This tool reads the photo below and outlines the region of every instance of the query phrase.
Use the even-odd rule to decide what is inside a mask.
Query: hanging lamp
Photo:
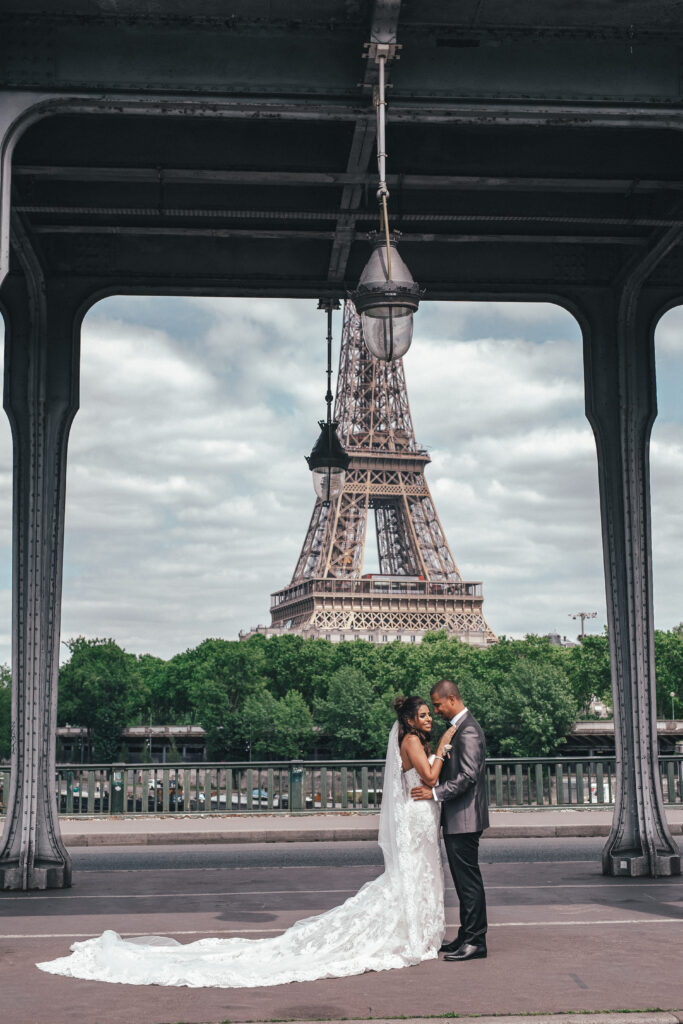
[[[332,313],[333,309],[339,309],[339,302],[335,300],[320,299],[318,308],[327,311],[327,391],[325,397],[327,408],[326,420],[319,421],[321,432],[309,456],[305,457],[311,472],[315,493],[326,507],[342,493],[346,470],[350,461],[336,433],[338,423],[332,420],[331,408],[333,397],[331,389]]]
[[[366,345],[373,356],[387,362],[402,357],[410,347],[413,330],[413,315],[417,310],[422,292],[397,250],[398,233],[391,233],[389,228],[388,209],[389,191],[386,182],[386,118],[385,67],[387,58],[394,55],[395,44],[371,44],[368,56],[374,56],[379,66],[379,82],[376,95],[377,121],[377,154],[379,182],[377,196],[380,207],[380,231],[372,236],[373,251],[362,273],[356,291],[350,294],[362,323],[363,334]]]

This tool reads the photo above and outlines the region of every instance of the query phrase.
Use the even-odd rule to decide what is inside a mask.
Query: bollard
[[[124,771],[120,769],[112,769],[110,789],[110,814],[123,814],[124,810]]]
[[[304,771],[302,762],[290,762],[289,781],[289,811],[302,811],[304,807],[303,791]]]

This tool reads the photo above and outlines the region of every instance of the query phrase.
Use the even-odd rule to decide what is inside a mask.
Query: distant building
[[[553,645],[568,648],[580,646],[580,644],[576,641],[571,640],[565,636],[560,636],[560,634],[556,632],[551,632],[544,635],[549,639],[551,645]]]
[[[165,763],[171,760],[170,753],[174,744],[181,761],[195,763],[205,760],[205,731],[200,725],[174,726],[157,725],[132,727],[121,731],[121,743],[127,750],[127,763],[140,763],[145,757],[156,763]],[[57,728],[57,761],[63,763],[84,763],[91,760],[88,730],[83,728],[67,726]],[[96,763],[97,755],[96,749],[93,754]]]

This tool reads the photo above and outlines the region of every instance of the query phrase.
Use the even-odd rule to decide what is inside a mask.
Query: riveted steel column
[[[656,728],[649,466],[649,439],[656,412],[653,335],[657,309],[643,296],[637,276],[632,276],[613,290],[606,290],[581,305],[589,312],[585,340],[586,410],[596,436],[615,724],[617,771],[614,815],[611,832],[603,852],[603,873],[613,875],[648,876],[680,874],[680,856],[665,819],[658,768]]]
[[[71,863],[59,832],[55,775],[56,719],[67,438],[77,406],[77,383],[80,323],[76,326],[74,304],[66,288],[42,278],[29,249],[13,238],[13,246],[24,274],[9,274],[0,297],[6,317],[5,407],[12,426],[14,453],[13,551],[13,628],[12,683],[13,693],[12,772],[7,819],[0,850],[0,889],[42,889],[71,885]]]
[[[18,91],[0,91],[0,286],[9,272],[10,258],[11,185],[12,158],[15,144],[22,126],[30,122],[33,110],[37,110],[42,97],[37,94]]]

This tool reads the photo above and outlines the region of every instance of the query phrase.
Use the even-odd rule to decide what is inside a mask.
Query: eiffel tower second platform
[[[267,635],[292,633],[307,637],[323,637],[334,641],[360,638],[379,643],[395,640],[419,642],[427,631],[442,630],[471,644],[484,647],[497,639],[484,618],[482,583],[464,580],[455,562],[433,504],[424,471],[431,458],[415,441],[402,361],[383,363],[370,356],[363,342],[360,321],[351,302],[345,304],[334,419],[339,423],[338,434],[351,459],[342,493],[328,506],[317,498],[306,536],[290,585],[272,595],[270,627],[256,627]],[[380,573],[362,573],[369,511],[374,512]]]

